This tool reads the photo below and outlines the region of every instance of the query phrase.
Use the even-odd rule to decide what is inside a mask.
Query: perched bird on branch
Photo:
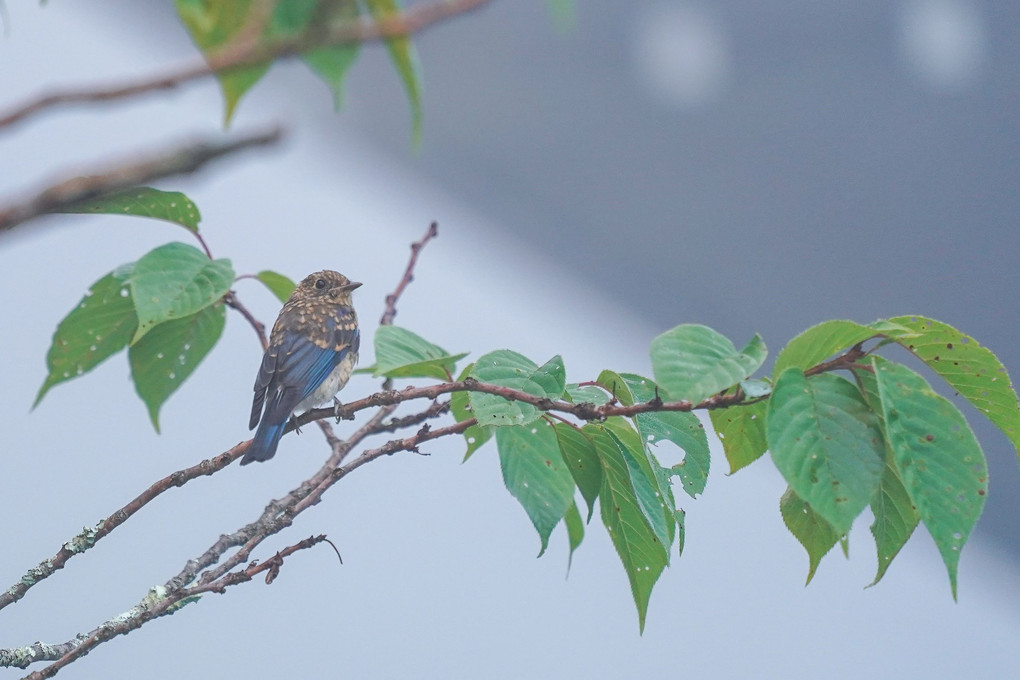
[[[265,461],[273,457],[287,422],[295,413],[314,408],[332,399],[339,405],[336,395],[347,382],[358,359],[360,340],[357,318],[352,305],[351,292],[362,284],[350,281],[338,272],[326,270],[309,275],[302,280],[284,306],[275,324],[254,385],[254,400],[248,429],[259,427],[250,446],[241,461],[241,466],[254,461]]]

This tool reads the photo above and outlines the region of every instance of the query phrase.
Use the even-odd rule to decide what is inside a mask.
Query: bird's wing
[[[249,427],[254,427],[258,420],[258,412],[268,395],[264,416],[270,422],[281,422],[289,418],[294,409],[322,383],[350,351],[358,352],[360,342],[360,336],[356,327],[344,314],[337,319],[328,319],[324,335],[324,347],[312,342],[304,334],[292,331],[284,331],[279,343],[267,350],[255,385],[256,395]]]

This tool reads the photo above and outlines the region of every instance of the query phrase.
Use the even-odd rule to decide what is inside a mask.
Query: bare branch
[[[413,279],[413,275],[419,254],[427,243],[438,236],[438,224],[434,220],[430,225],[426,233],[420,241],[411,244],[411,254],[404,275],[393,293],[387,296],[385,310],[380,320],[380,325],[391,325],[396,314],[396,304],[403,292]]]
[[[15,585],[0,594],[0,609],[21,599],[30,588],[63,567],[70,558],[89,549],[159,495],[172,488],[181,486],[198,477],[211,475],[224,468],[244,453],[247,449],[249,442],[243,442],[231,449],[212,458],[204,460],[196,465],[175,472],[156,482],[134,499],[94,526],[87,528],[64,544],[56,554],[28,571]]]
[[[0,233],[19,224],[35,217],[69,208],[80,202],[93,199],[169,176],[193,173],[212,160],[249,148],[269,145],[278,142],[283,135],[280,128],[244,135],[227,142],[203,140],[175,147],[139,160],[125,162],[85,172],[80,175],[55,183],[27,200],[0,209]]]
[[[416,34],[439,22],[481,7],[492,0],[437,0],[432,2],[418,4],[374,21],[360,19],[336,24],[325,30],[318,30],[292,38],[279,40],[269,45],[259,44],[259,34],[241,36],[242,40],[230,44],[228,48],[212,56],[205,62],[178,68],[162,76],[151,76],[109,87],[97,87],[63,90],[50,93],[16,106],[0,117],[0,130],[42,111],[62,105],[106,102],[158,91],[172,90],[188,82],[222,72],[268,63],[276,59],[293,57],[319,47],[360,43]]]

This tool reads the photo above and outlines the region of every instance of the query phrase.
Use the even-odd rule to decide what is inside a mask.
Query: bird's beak
[[[355,290],[363,284],[360,282],[349,282],[349,283],[339,289],[343,292],[349,292]]]

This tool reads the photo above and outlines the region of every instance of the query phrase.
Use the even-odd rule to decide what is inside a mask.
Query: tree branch
[[[387,296],[385,309],[380,321],[380,325],[391,325],[396,314],[396,304],[403,292],[413,279],[413,275],[419,254],[427,243],[438,236],[438,224],[434,220],[430,225],[426,233],[420,241],[411,244],[411,254],[404,275],[393,293]]]
[[[202,63],[180,67],[161,76],[144,78],[107,87],[94,87],[62,90],[43,95],[14,107],[0,117],[0,130],[48,109],[63,105],[106,102],[158,91],[173,90],[185,83],[219,73],[262,64],[281,58],[293,57],[320,47],[360,43],[416,34],[443,20],[466,13],[486,4],[492,0],[438,0],[427,3],[420,3],[376,20],[359,19],[341,23],[292,38],[279,40],[269,45],[259,44],[260,33],[255,35],[244,35],[242,40],[231,44]]]
[[[174,175],[193,173],[212,160],[249,148],[274,144],[282,138],[282,129],[274,128],[270,130],[244,135],[227,142],[204,140],[183,145],[152,155],[142,160],[117,164],[110,167],[92,170],[85,173],[56,183],[28,199],[0,209],[0,232],[8,230],[21,223],[38,216],[63,210],[82,202]]]

